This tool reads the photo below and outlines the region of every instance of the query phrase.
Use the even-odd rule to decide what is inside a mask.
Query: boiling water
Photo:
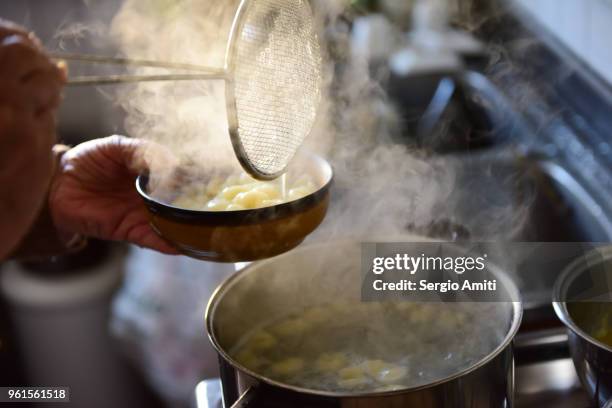
[[[403,302],[399,303],[340,303],[306,309],[274,321],[246,335],[232,351],[232,356],[243,365],[253,371],[280,382],[314,390],[362,392],[395,390],[427,384],[455,374],[477,363],[499,346],[509,329],[509,304],[493,303],[422,304]]]

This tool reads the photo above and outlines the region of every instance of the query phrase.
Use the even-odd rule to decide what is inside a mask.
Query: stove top
[[[586,393],[581,387],[571,359],[567,358],[540,363],[536,363],[518,367],[516,375],[516,408],[530,408],[534,407],[541,408],[588,408],[592,407]]]

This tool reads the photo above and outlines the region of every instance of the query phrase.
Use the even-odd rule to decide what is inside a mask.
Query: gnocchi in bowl
[[[238,211],[270,207],[298,200],[311,194],[316,190],[316,185],[308,174],[296,178],[284,176],[277,180],[266,182],[256,180],[244,173],[240,175],[233,175],[224,179],[217,177],[207,183],[194,183],[183,188],[176,199],[172,202],[173,206],[190,210],[215,211]]]
[[[319,156],[302,153],[288,173],[285,195],[279,181],[259,182],[245,175],[216,178],[204,182],[196,177],[192,178],[193,182],[177,186],[166,186],[162,194],[149,186],[149,175],[143,174],[138,177],[136,187],[148,210],[151,226],[157,234],[184,254],[198,259],[217,262],[246,262],[272,257],[293,249],[318,227],[326,216],[329,205],[333,172],[329,163]]]

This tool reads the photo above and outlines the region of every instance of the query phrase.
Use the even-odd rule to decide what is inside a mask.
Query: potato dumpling
[[[263,193],[266,197],[267,200],[274,200],[282,198],[282,193],[278,185],[273,184],[269,183],[261,183],[254,186],[252,191]]]
[[[460,319],[458,314],[453,313],[449,311],[445,311],[443,312],[438,314],[437,316],[437,320],[440,325],[447,328],[451,328],[458,324],[459,323],[460,325]]]
[[[241,193],[243,193],[249,190],[248,186],[244,185],[232,185],[234,186],[230,186],[226,187],[221,191],[220,196],[225,199],[231,202],[237,196]]]
[[[382,383],[386,383],[388,384],[392,383],[396,383],[404,378],[407,374],[407,368],[399,366],[393,366],[389,366],[384,368],[375,376],[376,380]]]
[[[341,379],[352,379],[364,377],[365,373],[363,367],[359,366],[350,366],[339,370],[338,374]]]
[[[386,385],[376,388],[375,391],[382,392],[395,391],[403,389],[407,387],[402,385],[396,384],[389,384],[391,385]]]
[[[207,210],[212,211],[223,211],[227,210],[227,209],[230,204],[231,203],[223,198],[216,198],[210,201],[209,201],[206,207]]]
[[[262,207],[269,207],[276,206],[284,203],[283,202],[281,199],[273,199],[271,200],[264,200],[262,203]]]
[[[297,200],[302,198],[308,195],[312,192],[312,190],[307,188],[308,187],[296,187],[298,188],[293,188],[289,190],[288,195],[289,201]]]
[[[259,368],[264,364],[264,360],[260,357],[255,354],[250,350],[244,349],[239,352],[236,356],[236,360],[243,365],[251,370],[255,370]]]
[[[338,352],[334,353],[325,353],[319,356],[315,362],[316,369],[324,373],[326,373],[338,371],[344,367],[348,364],[348,359],[343,353]]]
[[[390,368],[390,364],[382,360],[366,360],[362,365],[365,372],[372,377],[377,377],[380,372],[386,369]]]
[[[248,342],[248,346],[256,350],[263,350],[271,348],[277,345],[278,341],[276,337],[264,330],[259,330],[252,335]]]
[[[284,376],[288,376],[296,373],[300,371],[304,368],[304,361],[302,358],[292,357],[273,364],[270,367],[271,372],[275,375]]]
[[[281,338],[293,336],[300,335],[309,328],[310,325],[304,319],[298,318],[291,319],[285,320],[273,326],[270,330]]]
[[[352,389],[362,387],[368,385],[369,381],[365,376],[362,376],[362,377],[346,379],[341,379],[337,381],[337,384],[340,388],[345,389]]]
[[[402,312],[406,311],[406,312],[414,310],[416,307],[415,303],[412,302],[402,301],[400,302],[395,303],[395,307],[398,311]]]
[[[246,208],[238,204],[232,203],[228,205],[226,209],[228,211],[238,211],[245,210]]]
[[[411,312],[410,316],[412,323],[426,323],[432,320],[437,318],[436,312],[434,308],[429,305],[423,304]]]
[[[303,317],[305,320],[315,324],[323,323],[331,318],[331,316],[329,312],[326,308],[322,307],[315,307],[308,309],[304,312]]]
[[[255,190],[250,191],[242,192],[235,196],[233,200],[233,203],[241,206],[247,209],[251,209],[258,208],[262,207],[262,203],[268,199],[268,197],[265,193]]]

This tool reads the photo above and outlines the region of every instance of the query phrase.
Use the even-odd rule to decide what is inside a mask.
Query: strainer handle
[[[70,78],[67,84],[71,86],[109,85],[118,84],[144,82],[177,81],[213,80],[227,80],[227,74],[224,72],[219,72],[214,74],[177,74],[155,75],[117,75],[95,76],[86,76]]]
[[[102,56],[76,53],[70,53],[52,52],[47,54],[53,59],[60,61],[71,61],[85,64],[104,65],[133,66],[156,68],[161,68],[181,70],[197,71],[203,73],[215,73],[221,71],[220,69],[195,64],[170,62],[162,61],[127,58]]]
[[[51,58],[61,61],[74,61],[87,64],[102,65],[134,66],[155,68],[159,68],[189,71],[196,71],[199,73],[181,74],[139,75],[118,75],[86,76],[76,77],[68,79],[68,85],[77,86],[100,85],[109,85],[126,83],[145,82],[170,81],[201,80],[226,80],[228,77],[226,69],[214,68],[184,63],[176,63],[170,62],[109,57],[83,54],[61,53],[49,53]]]

